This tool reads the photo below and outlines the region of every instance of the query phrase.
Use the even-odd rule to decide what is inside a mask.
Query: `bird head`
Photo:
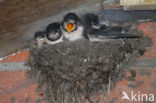
[[[84,20],[84,22],[87,27],[87,28],[94,29],[99,29],[100,28],[98,15],[92,13],[89,13],[85,14],[83,18]]]
[[[43,31],[39,31],[35,33],[34,37],[36,41],[38,41],[44,39],[44,38],[46,34],[47,33]]]
[[[47,31],[46,38],[51,41],[55,41],[59,39],[60,39],[61,35],[62,37],[62,32],[60,26],[60,24],[56,22],[56,23],[49,24],[47,28]]]
[[[79,19],[77,15],[74,13],[69,13],[66,15],[65,16],[62,22],[63,29],[70,33],[71,32],[75,30],[78,25],[79,24],[77,24]]]

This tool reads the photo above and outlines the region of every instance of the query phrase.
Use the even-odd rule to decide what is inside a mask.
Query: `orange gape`
[[[67,27],[67,31],[70,32],[75,28],[75,24],[71,23],[68,23],[66,27]]]

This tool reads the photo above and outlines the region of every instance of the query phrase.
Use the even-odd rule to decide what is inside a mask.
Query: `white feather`
[[[77,30],[74,31],[69,33],[70,32],[66,32],[66,31],[62,29],[63,34],[66,39],[70,41],[75,41],[80,39],[84,39],[83,32],[83,27],[81,26],[79,26]]]
[[[57,44],[58,43],[63,42],[63,35],[60,37],[61,38],[55,41],[51,41],[46,38],[48,37],[45,37],[45,43],[53,45],[53,44]]]

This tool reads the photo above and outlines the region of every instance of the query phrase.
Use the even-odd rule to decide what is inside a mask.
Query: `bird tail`
[[[97,38],[102,39],[113,39],[126,38],[140,38],[141,36],[129,34],[118,34],[114,35],[116,34],[110,35],[106,34],[103,34],[96,36]]]
[[[106,32],[102,30],[92,30],[89,32],[89,36],[94,38],[103,39],[113,39],[126,38],[141,38],[141,36],[140,35],[128,34],[123,33],[115,31]]]
[[[138,38],[142,37],[138,35],[126,34],[122,34],[122,33],[111,37],[114,37],[115,39],[122,38]]]
[[[116,27],[112,26],[100,25],[100,30],[109,31],[111,31],[122,32],[123,28],[124,27]]]

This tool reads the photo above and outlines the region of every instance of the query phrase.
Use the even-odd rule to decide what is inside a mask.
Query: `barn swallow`
[[[54,23],[52,23],[47,26],[46,34],[45,39],[45,43],[50,44],[54,44],[59,43],[63,41],[63,36],[62,31],[60,25],[60,23],[56,22]]]
[[[44,31],[40,31],[36,32],[34,36],[37,46],[40,46],[44,44],[45,42],[45,38],[46,32]]]
[[[122,32],[123,28],[122,27],[108,26],[101,24],[100,25],[99,19],[97,15],[92,13],[87,13],[89,14],[85,14],[83,17],[83,21],[85,28],[85,33],[86,33],[89,40],[92,41],[105,41],[107,39],[111,39],[126,38],[138,38],[141,36],[127,34],[123,33]]]
[[[84,39],[85,37],[83,34],[84,27],[83,26],[79,17],[74,13],[69,13],[67,14],[66,14],[61,24],[63,34],[65,39],[69,41],[75,41],[80,39]]]
[[[83,24],[85,25],[85,29],[100,29],[100,25],[99,20],[97,15],[92,13],[89,13],[85,14],[82,18]]]
[[[128,34],[119,32],[114,31],[116,32],[112,31],[108,31],[110,32],[106,31],[108,32],[101,30],[89,30],[88,33],[89,35],[88,36],[90,41],[104,41],[109,39],[113,39],[128,38],[139,38],[142,36],[132,34]]]
[[[113,31],[122,32],[123,28],[124,27],[119,27],[107,26],[103,24],[100,24],[98,15],[97,15],[93,13],[88,13],[83,16],[83,21],[85,25],[85,29],[89,29],[100,30],[104,30],[110,32],[108,31]]]

